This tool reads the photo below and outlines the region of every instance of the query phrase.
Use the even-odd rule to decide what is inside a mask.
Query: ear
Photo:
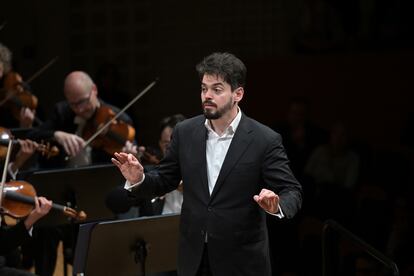
[[[98,90],[95,84],[93,84],[92,87],[92,92],[96,97],[98,94]]]
[[[237,103],[241,101],[243,97],[244,93],[244,91],[243,87],[240,87],[235,90],[234,89],[233,98],[234,102],[238,102]]]

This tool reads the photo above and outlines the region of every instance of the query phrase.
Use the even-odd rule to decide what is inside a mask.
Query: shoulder
[[[205,119],[204,115],[200,115],[193,117],[180,122],[174,127],[181,130],[190,130],[196,128],[197,126],[201,126],[204,127],[204,123],[206,119]]]
[[[251,132],[256,136],[254,137],[260,137],[260,139],[263,139],[268,142],[276,142],[274,141],[280,142],[282,141],[282,137],[280,134],[264,124],[259,122],[256,120],[249,117],[243,113],[242,116],[239,126],[242,131]]]

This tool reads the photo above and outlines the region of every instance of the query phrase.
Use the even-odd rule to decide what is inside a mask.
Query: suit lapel
[[[194,145],[202,145],[198,147],[194,147],[194,153],[191,155],[194,156],[195,160],[201,164],[199,168],[199,172],[198,172],[202,181],[201,182],[202,186],[201,188],[203,192],[203,197],[207,199],[210,197],[208,187],[207,165],[206,156],[206,148],[207,130],[205,126],[204,125],[204,120],[196,129],[195,127],[194,137],[194,141],[195,141]]]
[[[227,153],[222,166],[218,177],[210,198],[210,202],[217,193],[223,184],[227,176],[235,165],[239,162],[242,156],[252,141],[253,138],[252,131],[248,126],[248,121],[245,115],[243,114],[239,125],[236,131]]]

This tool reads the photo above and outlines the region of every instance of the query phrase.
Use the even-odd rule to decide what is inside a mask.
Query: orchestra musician
[[[24,219],[20,220],[14,226],[8,226],[3,219],[4,202],[4,198],[1,199],[0,226],[0,275],[21,276],[28,276],[33,274],[11,266],[18,266],[20,254],[18,247],[28,243],[32,235],[33,225],[40,219],[48,213],[52,207],[52,202],[43,197],[35,197],[34,203],[35,205],[32,210],[28,209],[28,214]],[[9,179],[15,179],[16,173],[33,153],[36,149],[36,145],[33,141],[27,140],[20,140],[19,143],[20,148],[15,156],[13,156],[13,161],[9,163],[6,162],[6,158],[1,157],[1,163],[5,162],[8,168],[4,168],[9,172]],[[0,188],[3,189],[4,185],[1,185]],[[8,207],[15,205],[8,204]],[[1,195],[4,195],[4,191],[2,191]],[[20,208],[18,205],[16,208]]]
[[[65,100],[57,103],[50,118],[32,130],[27,136],[36,141],[42,140],[55,142],[60,148],[60,154],[54,158],[47,160],[43,158],[39,160],[39,164],[40,168],[50,167],[75,167],[84,166],[101,163],[110,162],[110,153],[107,151],[104,143],[103,147],[95,147],[94,143],[86,147],[86,142],[88,139],[84,134],[96,131],[105,122],[100,122],[96,120],[101,111],[117,113],[119,109],[101,100],[98,96],[98,89],[94,82],[86,72],[80,71],[73,71],[66,76],[64,83],[63,89]],[[77,233],[76,226],[68,225],[62,225],[56,227],[44,226],[34,228],[34,250],[35,272],[41,276],[49,276],[53,275],[57,258],[57,249],[60,241],[63,241],[65,245],[72,245]],[[136,154],[136,146],[129,140],[115,139],[122,141],[119,147],[132,153]],[[122,123],[132,126],[132,120],[126,113],[122,113],[114,126],[118,126]],[[118,133],[112,133],[113,137]],[[107,133],[113,129],[109,129]]]
[[[32,139],[37,141],[42,139],[55,141],[62,149],[59,158],[55,158],[48,163],[47,162],[41,163],[48,167],[54,166],[67,167],[73,167],[108,162],[111,154],[102,148],[85,146],[86,137],[83,135],[87,132],[90,133],[92,128],[98,129],[102,122],[95,122],[96,115],[101,110],[117,113],[120,109],[102,101],[98,96],[98,91],[97,87],[91,78],[86,72],[80,71],[75,71],[68,74],[64,82],[64,96],[67,99],[56,104],[51,118],[35,128],[27,135]],[[120,148],[132,153],[136,153],[136,148],[130,140],[125,140]],[[125,112],[119,118],[117,125],[121,122],[131,126],[133,125],[132,120]]]
[[[12,70],[12,52],[4,45],[0,43],[0,114],[1,126],[9,128],[18,128],[16,127],[28,128],[32,127],[35,116],[35,109],[27,107],[21,104],[20,100],[16,100],[18,104],[12,102],[13,107],[16,111],[16,116],[11,116],[10,101],[4,100],[12,93],[24,93],[23,98],[31,100],[33,98],[37,105],[37,100],[25,90],[28,88],[23,86],[22,80],[20,75]]]

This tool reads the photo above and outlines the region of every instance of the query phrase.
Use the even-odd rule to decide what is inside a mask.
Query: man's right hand
[[[80,137],[76,135],[61,131],[55,131],[54,136],[54,137],[60,145],[62,145],[67,154],[71,156],[76,156],[79,152],[83,150],[85,143],[85,141]]]
[[[114,158],[110,159],[119,169],[127,181],[128,181],[132,184],[135,184],[139,182],[143,179],[144,170],[143,167],[138,160],[134,155],[122,152],[120,153],[114,153]]]

